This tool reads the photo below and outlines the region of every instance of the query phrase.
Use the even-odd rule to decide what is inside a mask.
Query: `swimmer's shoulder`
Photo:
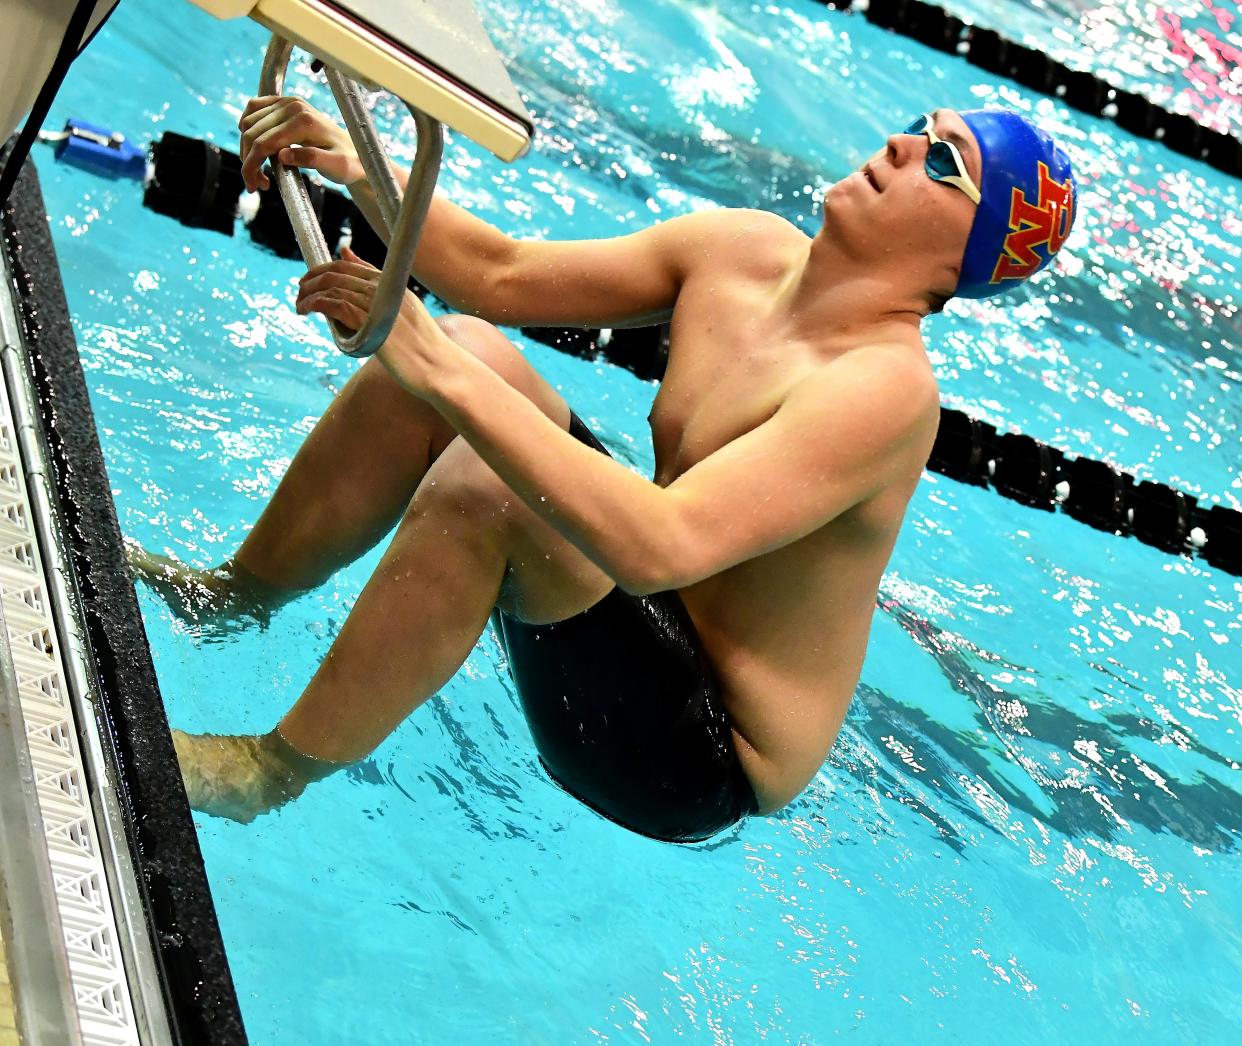
[[[810,238],[791,222],[779,215],[759,209],[737,208],[717,208],[698,212],[671,220],[686,228],[692,228],[705,240],[728,240],[735,243],[738,239],[762,238],[764,242],[785,242],[805,244]]]
[[[677,246],[681,252],[686,275],[718,272],[723,269],[736,273],[744,272],[757,279],[769,280],[785,272],[805,255],[809,238],[786,219],[767,211],[735,208],[721,208],[697,213],[680,220],[687,235],[678,238]]]
[[[811,238],[787,219],[775,213],[759,209],[741,208],[726,208],[718,212],[721,216],[720,229],[735,235],[761,237],[766,241],[804,244]]]

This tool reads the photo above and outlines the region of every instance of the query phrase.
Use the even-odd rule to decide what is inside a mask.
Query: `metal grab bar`
[[[388,251],[367,320],[355,333],[329,318],[328,325],[339,350],[353,358],[371,357],[384,344],[399,314],[418,241],[434,190],[441,161],[443,134],[440,123],[406,103],[415,122],[417,136],[416,153],[403,198],[356,83],[333,68],[325,66],[328,80],[378,204],[388,235]],[[315,215],[300,172],[271,157],[270,164],[298,244],[308,268],[331,262],[331,255]],[[285,75],[293,46],[291,41],[274,34],[265,56],[259,84],[259,95],[282,95]]]

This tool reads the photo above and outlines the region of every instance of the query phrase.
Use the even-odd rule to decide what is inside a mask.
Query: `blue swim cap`
[[[1077,188],[1069,159],[1049,135],[1018,114],[1002,110],[972,110],[959,113],[978,141],[982,162],[981,198],[965,250],[956,295],[975,299],[995,295],[1046,267],[1069,235],[1075,213]]]

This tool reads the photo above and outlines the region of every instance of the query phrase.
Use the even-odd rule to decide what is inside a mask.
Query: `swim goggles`
[[[934,132],[932,116],[925,114],[914,121],[903,133],[910,135],[926,134],[930,141],[925,161],[926,174],[935,181],[945,182],[961,190],[976,204],[980,202],[981,192],[969,175],[966,165],[958,149],[953,143],[939,138]]]

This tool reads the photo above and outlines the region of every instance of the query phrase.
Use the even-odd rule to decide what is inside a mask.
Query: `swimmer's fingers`
[[[310,295],[298,301],[298,312],[303,314],[320,313],[355,331],[361,328],[367,320],[370,303],[369,297],[349,291],[338,290]]]
[[[341,253],[341,258],[310,268],[301,279],[305,280],[319,274],[333,271],[346,272],[358,275],[373,273],[378,280],[379,269],[355,255],[349,248],[345,246]]]
[[[297,301],[300,303],[313,295],[323,293],[347,292],[365,297],[368,304],[374,294],[375,282],[364,275],[329,270],[320,272],[314,277],[300,283]]]
[[[300,282],[302,286],[322,275],[330,273],[341,273],[377,282],[380,276],[380,270],[353,253],[348,247],[343,247],[340,259],[310,268],[301,278]]]
[[[244,124],[240,142],[241,172],[244,184],[249,191],[270,186],[270,181],[262,170],[262,165],[268,157],[297,142],[307,128],[298,111],[291,100],[280,103],[255,112]]]
[[[281,163],[287,166],[316,171],[329,180],[342,185],[358,179],[350,178],[349,173],[352,169],[347,158],[329,150],[306,146],[296,146],[281,149],[276,157]]]
[[[256,187],[266,188],[271,183],[262,171],[263,161],[276,155],[280,162],[317,171],[330,180],[344,185],[365,177],[348,135],[325,115],[300,98],[266,97],[251,102],[240,122],[241,137],[242,176],[246,187],[253,192]]]
[[[347,273],[322,273],[314,289],[300,293],[296,307],[300,314],[320,313],[355,331],[365,324],[373,305],[376,280],[354,278]],[[397,321],[385,345],[390,346],[398,344],[415,346],[435,343],[436,324],[417,296],[407,292]],[[414,378],[407,358],[405,385],[412,390],[422,385]]]
[[[294,104],[297,100],[280,97],[267,97],[263,99],[257,99],[248,106],[239,123],[240,137],[239,151],[242,162],[243,180],[248,190],[253,191],[257,184],[267,188],[268,181],[261,171],[261,165],[266,156],[254,152],[255,145],[260,136],[280,125],[283,119],[295,112]],[[268,103],[261,105],[254,104],[260,101]]]
[[[292,99],[276,98],[271,103],[248,111],[242,115],[237,128],[242,136],[242,142],[243,148],[248,143],[244,135],[258,124],[269,120],[271,116],[280,112],[284,106],[292,102]]]
[[[296,309],[301,314],[319,312],[355,330],[363,325],[371,310],[381,271],[362,260],[347,248],[343,248],[343,259],[310,270],[300,281]],[[395,341],[420,343],[428,337],[434,338],[435,323],[418,297],[406,291],[398,320],[386,345]]]
[[[380,271],[359,258],[346,246],[341,259],[309,270],[299,282],[298,299],[298,311],[305,311],[302,304],[319,295],[343,296],[369,311],[379,280]]]
[[[322,266],[309,270],[299,283],[298,288],[299,296],[339,285],[348,286],[361,290],[365,285],[373,290],[378,283],[380,274],[378,270],[349,264],[344,262],[333,262],[326,266]]]
[[[269,108],[274,104],[283,100],[285,96],[273,95],[269,96],[258,96],[250,99],[243,111],[238,123],[238,131],[246,130],[247,123],[257,112]]]

